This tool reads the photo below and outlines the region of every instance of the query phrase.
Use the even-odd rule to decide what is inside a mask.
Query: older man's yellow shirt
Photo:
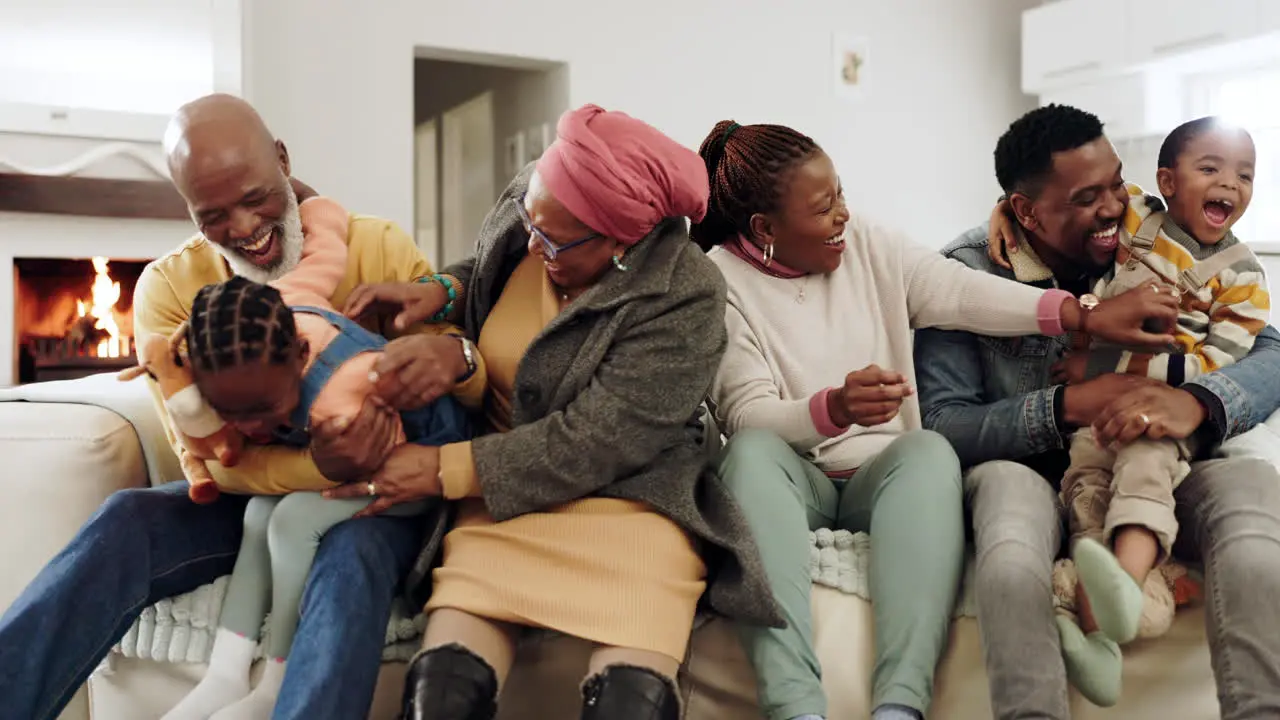
[[[209,241],[199,234],[175,250],[147,265],[136,286],[133,309],[135,337],[156,333],[168,337],[189,317],[192,302],[200,287],[227,280],[231,275],[227,263]],[[360,284],[380,282],[409,282],[431,274],[432,269],[411,238],[392,222],[376,218],[352,215],[349,227],[347,273],[331,300],[336,308],[343,307],[350,292]],[[281,494],[298,490],[322,490],[335,485],[318,471],[309,450],[278,446],[247,445],[237,465],[226,469],[213,460],[206,463],[223,491],[259,494]],[[455,389],[455,396],[469,408],[479,407],[484,393],[486,374],[480,357],[477,372]],[[157,384],[146,380],[175,453],[180,449]],[[368,329],[391,339],[397,335],[388,316],[364,323]],[[454,326],[427,323],[411,331],[435,334],[460,334]]]

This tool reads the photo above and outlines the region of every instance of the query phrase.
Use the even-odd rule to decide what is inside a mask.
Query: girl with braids
[[[410,663],[403,716],[412,720],[486,720],[494,717],[499,690],[512,664],[514,640],[524,627],[550,628],[597,644],[582,688],[584,720],[673,720],[681,715],[674,681],[704,588],[710,607],[744,622],[779,622],[744,518],[707,467],[698,411],[724,349],[724,286],[721,274],[689,240],[684,218],[701,219],[707,206],[707,175],[698,156],[637,119],[589,105],[562,116],[556,142],[512,182],[485,222],[474,256],[446,270],[463,287],[457,307],[452,309],[439,286],[368,286],[348,311],[357,314],[372,301],[396,303],[417,315],[455,309],[469,337],[477,338],[489,371],[485,435],[442,448],[440,477],[424,474],[404,499],[442,495],[457,502],[457,522],[447,536],[428,603],[424,650]],[[436,546],[430,543],[412,580],[423,586],[436,562]]]
[[[355,416],[367,398],[378,397],[370,376],[386,340],[331,309],[328,299],[345,273],[348,214],[336,203],[317,196],[300,204],[301,259],[296,267],[267,286],[236,275],[224,282],[205,286],[194,297],[189,320],[180,327],[196,389],[208,408],[253,441],[307,447],[312,426]],[[465,413],[453,397],[445,396],[425,408],[401,413],[388,445],[380,450],[385,466],[364,484],[364,497],[330,501],[314,491],[256,495],[247,503],[241,544],[223,606],[207,673],[202,680],[164,720],[264,720],[270,717],[282,682],[299,615],[302,592],[320,540],[331,527],[363,511],[382,509],[390,504],[376,497],[378,483],[418,469],[416,461],[397,450],[408,441],[435,446],[469,437]],[[259,684],[250,693],[248,679],[258,637],[270,610],[265,651],[267,662]],[[395,507],[392,514],[411,515],[424,511],[423,502]]]
[[[809,137],[777,125],[742,125],[719,122],[700,147],[710,179],[710,209],[690,232],[724,274],[729,286],[727,314],[728,348],[711,390],[711,405],[729,440],[719,463],[720,476],[743,509],[754,531],[787,628],[742,627],[743,642],[756,668],[760,699],[768,720],[823,718],[826,706],[812,642],[806,531],[825,527],[869,532],[872,539],[870,590],[874,609],[876,656],[873,684],[874,719],[922,718],[929,706],[934,668],[943,651],[963,565],[964,529],[962,479],[956,453],[939,434],[923,430],[914,388],[912,329],[933,326],[1004,336],[1063,333],[1081,327],[1086,313],[1068,292],[1038,289],[967,269],[849,212],[833,162]],[[1108,301],[1090,312],[1087,325],[1093,335],[1150,340],[1139,328],[1144,317],[1170,318],[1170,307],[1151,296],[1135,301]]]

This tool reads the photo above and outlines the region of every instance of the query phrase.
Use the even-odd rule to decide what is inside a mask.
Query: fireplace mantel
[[[171,220],[190,219],[185,202],[168,181],[159,181],[87,177],[63,177],[0,173],[0,211],[56,214],[111,218],[129,218]]]

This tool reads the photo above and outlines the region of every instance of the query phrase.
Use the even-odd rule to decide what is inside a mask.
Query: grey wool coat
[[[769,587],[750,528],[736,503],[711,469],[699,411],[727,343],[724,321],[726,289],[722,275],[689,238],[683,219],[666,220],[624,256],[627,272],[612,270],[557,317],[532,341],[520,363],[513,388],[511,431],[477,437],[471,446],[484,502],[495,521],[502,521],[590,496],[642,501],[695,536],[708,569],[708,589],[702,600],[714,611],[743,622],[781,627],[784,623]],[[510,201],[524,197],[531,171],[528,167],[511,183],[485,221],[473,257],[444,270],[461,281],[465,290],[463,328],[474,342],[514,269],[527,254],[528,236]],[[431,570],[437,565],[450,514],[446,504],[429,513],[426,541],[408,581],[411,599],[420,603],[430,594]]]

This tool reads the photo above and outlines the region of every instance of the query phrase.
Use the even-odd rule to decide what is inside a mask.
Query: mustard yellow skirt
[[[705,587],[706,568],[691,537],[674,522],[636,501],[591,497],[565,505],[551,512],[533,513],[495,524],[480,499],[462,501],[455,527],[445,537],[443,563],[433,574],[433,593],[425,609],[453,608],[496,621],[552,630],[605,645],[653,651],[683,661],[697,603]]]

